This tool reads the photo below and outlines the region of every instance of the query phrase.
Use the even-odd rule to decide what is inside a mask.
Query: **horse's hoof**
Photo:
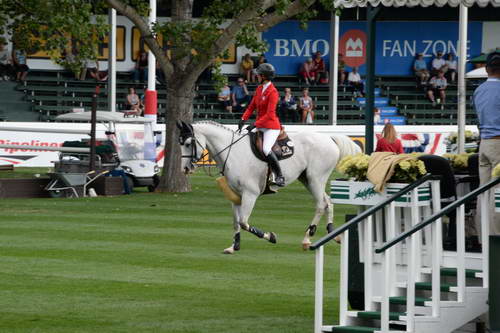
[[[342,242],[342,237],[343,236],[339,235],[334,238],[335,242],[337,242],[339,244],[343,243]]]
[[[229,248],[224,249],[223,254],[234,254],[235,250],[234,251],[233,247],[229,247]]]
[[[278,243],[277,242],[277,237],[275,233],[274,232],[270,232],[269,241],[270,242],[274,244]]]
[[[307,243],[302,243],[302,247],[304,251],[305,251],[309,250],[311,243],[309,242]]]

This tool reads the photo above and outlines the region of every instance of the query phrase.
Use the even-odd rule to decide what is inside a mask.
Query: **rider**
[[[276,156],[272,150],[272,147],[280,134],[281,126],[279,119],[276,114],[276,108],[279,101],[279,93],[271,81],[275,75],[275,69],[270,63],[262,63],[257,67],[256,72],[259,83],[260,83],[250,104],[240,120],[238,127],[240,131],[255,109],[257,109],[257,117],[255,124],[257,130],[263,133],[263,152],[275,176],[275,185],[282,187],[285,185],[285,180],[282,174],[279,162]]]

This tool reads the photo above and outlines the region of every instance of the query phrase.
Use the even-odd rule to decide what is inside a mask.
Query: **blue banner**
[[[417,53],[423,53],[425,59],[429,64],[439,50],[446,54],[451,53],[456,55],[458,48],[458,22],[420,22],[377,22],[376,57],[376,74],[381,75],[408,75],[413,74],[412,66]],[[309,22],[307,31],[302,30],[297,21],[286,21],[263,33],[263,37],[269,45],[269,50],[266,54],[266,59],[276,67],[278,74],[292,75],[297,74],[303,62],[317,51],[321,52],[327,64],[330,53],[329,26],[331,22],[317,21]],[[348,71],[354,66],[359,67],[361,73],[365,74],[366,52],[366,23],[357,21],[345,21],[340,23],[339,53],[343,54]],[[483,22],[470,22],[468,26],[468,56],[473,57],[481,54]]]

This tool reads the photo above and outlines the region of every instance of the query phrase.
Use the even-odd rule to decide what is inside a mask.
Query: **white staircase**
[[[315,333],[328,332],[344,333],[351,332],[373,332],[450,333],[488,311],[488,233],[488,228],[482,228],[483,250],[486,254],[465,252],[465,209],[463,204],[457,206],[457,252],[442,251],[441,217],[437,213],[441,211],[438,181],[430,181],[425,186],[431,186],[432,198],[427,204],[422,202],[419,197],[423,187],[416,188],[410,192],[411,202],[404,203],[393,201],[374,214],[369,216],[358,224],[360,261],[364,264],[364,308],[361,312],[349,310],[347,298],[348,286],[349,230],[342,233],[339,315],[339,325],[328,325],[323,322],[323,261],[324,245],[316,247],[316,278]],[[482,200],[481,224],[485,227],[489,218],[486,200]],[[334,203],[337,199],[332,195]]]

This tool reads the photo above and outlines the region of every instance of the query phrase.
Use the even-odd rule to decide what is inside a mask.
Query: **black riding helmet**
[[[262,76],[264,79],[271,80],[274,78],[275,74],[275,70],[274,66],[268,63],[262,63],[257,67],[256,72],[257,74]]]

